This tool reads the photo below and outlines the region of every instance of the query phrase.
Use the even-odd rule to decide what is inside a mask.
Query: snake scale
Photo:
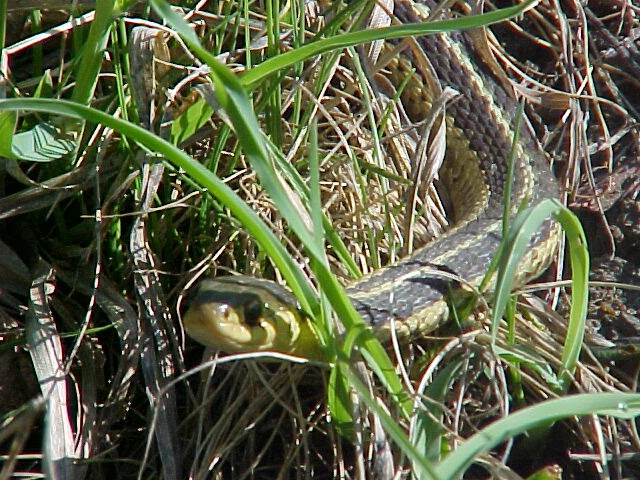
[[[513,144],[517,101],[492,74],[472,46],[472,38],[467,32],[421,36],[415,41],[429,60],[442,87],[450,87],[461,95],[447,106],[447,156],[439,175],[450,193],[455,225],[441,236],[396,263],[373,272],[349,286],[347,292],[356,309],[376,333],[385,338],[392,327],[409,336],[429,333],[443,323],[449,313],[445,295],[452,285],[441,272],[453,273],[472,286],[478,286],[501,242],[505,180],[513,146],[514,173],[511,199],[512,213],[524,203],[534,205],[545,199],[559,196],[559,187],[549,168],[546,156],[528,125],[521,130],[517,143]],[[272,282],[239,276],[201,281],[184,318],[186,332],[201,343],[229,352],[261,350],[272,350],[321,358],[315,338],[304,316],[298,312],[290,293]],[[549,264],[558,246],[558,229],[552,222],[547,222],[531,239],[530,248],[521,261],[515,282],[520,283],[539,275]],[[432,106],[431,92],[423,85],[404,90],[402,101],[418,115]],[[425,20],[422,11],[411,0],[395,0],[393,14],[400,23],[415,23]],[[400,74],[411,71],[411,52],[404,50],[387,67]]]

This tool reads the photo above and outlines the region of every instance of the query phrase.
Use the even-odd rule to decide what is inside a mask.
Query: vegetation
[[[629,127],[638,106],[625,97],[603,98],[573,88],[592,81],[589,57],[563,58],[558,51],[590,51],[585,38],[574,33],[558,36],[555,27],[597,14],[579,4],[568,14],[544,3],[531,10],[532,2],[451,20],[415,25],[387,26],[367,23],[374,5],[358,1],[347,4],[207,2],[203,5],[97,0],[93,6],[81,1],[71,20],[56,10],[3,9],[3,25],[22,25],[4,41],[4,99],[0,101],[0,147],[4,158],[0,210],[0,294],[2,313],[2,385],[0,439],[4,463],[0,478],[22,475],[74,478],[128,477],[197,478],[359,477],[474,478],[558,478],[562,469],[569,478],[621,478],[638,474],[626,460],[640,447],[635,421],[640,405],[635,383],[636,349],[609,341],[602,350],[585,343],[589,257],[581,225],[566,207],[552,200],[515,218],[498,261],[496,296],[458,312],[458,323],[410,344],[382,345],[364,326],[344,292],[344,284],[403,255],[403,231],[410,230],[417,245],[442,230],[435,189],[421,189],[423,201],[409,216],[400,210],[402,194],[412,182],[411,167],[389,165],[393,108],[379,104],[361,52],[369,42],[495,24],[528,11],[520,23],[531,41],[564,61],[587,62],[564,66],[555,85],[546,85],[550,72],[533,70],[525,83],[516,48],[499,52],[498,64],[507,65],[521,94],[536,97],[525,85],[534,85],[549,105],[545,120],[577,127],[552,129],[544,139],[547,149],[563,162],[564,183],[573,189],[580,157],[604,164],[624,151],[637,151],[637,126]],[[203,274],[218,275],[231,271],[284,281],[311,317],[331,361],[324,365],[285,355],[205,353],[181,331],[180,315],[187,291]],[[572,269],[565,274],[559,258],[557,278],[571,278],[512,293],[509,277],[532,232],[549,216],[556,216],[566,231]],[[594,153],[586,149],[587,127],[582,111],[593,112],[596,130],[606,133],[607,145]],[[637,20],[621,18],[620,35],[637,27]],[[513,41],[518,37],[501,22],[493,30]],[[584,149],[559,155],[565,144]]]

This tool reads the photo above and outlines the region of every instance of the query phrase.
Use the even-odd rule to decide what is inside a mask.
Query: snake
[[[449,193],[455,223],[445,233],[398,261],[362,277],[345,288],[356,310],[380,339],[389,338],[392,328],[404,339],[429,334],[445,323],[449,315],[448,293],[465,285],[479,287],[502,240],[503,209],[509,163],[513,161],[511,197],[512,215],[523,205],[534,206],[545,199],[559,197],[560,187],[549,166],[548,158],[529,123],[525,121],[516,141],[514,133],[518,104],[515,94],[503,86],[504,81],[492,71],[491,66],[474,48],[473,36],[464,31],[415,37],[416,46],[425,54],[440,85],[456,90],[460,95],[446,107],[447,153],[439,174]],[[205,279],[196,286],[183,320],[186,332],[200,343],[225,352],[273,351],[321,359],[324,354],[314,333],[312,322],[298,307],[293,295],[283,287],[270,281],[239,275]],[[549,219],[532,236],[528,250],[520,261],[513,284],[522,284],[540,275],[551,264],[559,244],[559,228]],[[408,106],[409,114],[419,118],[435,102],[425,82],[406,88],[402,94],[402,102]],[[426,20],[423,12],[412,0],[395,0],[393,14],[399,23],[416,23]],[[412,52],[403,50],[386,66],[397,74],[411,74]],[[459,283],[451,280],[452,273],[461,279]]]

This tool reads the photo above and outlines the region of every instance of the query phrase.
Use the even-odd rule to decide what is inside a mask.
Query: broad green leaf
[[[5,111],[0,113],[0,155],[7,158],[35,162],[49,162],[61,158],[74,150],[75,142],[61,136],[55,127],[47,123],[39,123],[30,130],[14,134],[17,122],[17,111]]]
[[[190,106],[171,123],[170,138],[171,144],[180,145],[189,138],[205,124],[211,117],[213,110],[204,99],[200,99]]]

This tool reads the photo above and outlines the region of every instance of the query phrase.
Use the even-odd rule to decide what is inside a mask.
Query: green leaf
[[[194,32],[176,12],[164,1],[152,0],[152,6],[182,37],[195,54],[209,66],[218,102],[229,118],[245,154],[271,198],[288,224],[304,245],[314,268],[314,273],[326,296],[347,330],[354,328],[363,331],[358,337],[358,345],[364,358],[388,389],[406,417],[410,414],[412,406],[411,402],[394,370],[393,364],[381,344],[365,326],[342,287],[324,261],[325,255],[324,250],[317,242],[311,227],[310,213],[302,198],[282,178],[275,168],[266,146],[267,140],[260,130],[252,105],[244,86],[230,70],[219,62],[203,47]],[[307,312],[316,317],[319,313],[317,297],[311,292],[307,282],[296,272],[295,276],[282,271],[287,283]],[[346,357],[350,358],[350,352],[344,352]]]
[[[61,158],[74,150],[75,142],[67,138],[63,138],[55,127],[48,123],[40,123],[30,130],[14,134],[17,122],[17,111],[5,111],[0,114],[0,155],[7,158],[37,162],[49,162]]]
[[[32,129],[28,131],[19,133],[14,135],[11,149],[14,156],[10,158],[16,158],[21,160],[39,162],[49,162],[60,158],[74,151],[75,146],[75,142],[61,136],[56,128],[47,123],[39,123]]]
[[[188,108],[172,122],[170,133],[170,142],[176,145],[180,145],[198,131],[212,116],[213,110],[204,99],[200,99]]]
[[[418,410],[411,424],[410,441],[427,461],[434,462],[440,460],[443,434],[445,430],[442,423],[443,407],[446,397],[463,363],[459,361],[445,366],[427,387],[424,393],[423,409]],[[416,466],[415,478],[424,478],[424,473]]]
[[[407,436],[397,418],[392,417],[376,398],[372,397],[367,388],[360,379],[357,374],[349,364],[344,363],[345,367],[343,371],[349,382],[358,393],[361,400],[379,419],[384,429],[396,443],[400,447],[402,451],[412,463],[414,471],[421,471],[421,480],[433,479],[436,480],[447,478],[436,474],[433,464],[425,457],[424,452],[420,452]]]
[[[496,285],[491,331],[494,344],[500,319],[503,315],[511,293],[512,282],[520,260],[529,246],[529,240],[545,221],[554,216],[565,232],[569,247],[572,275],[572,287],[570,319],[562,359],[564,371],[560,374],[560,382],[563,392],[567,390],[581,350],[584,335],[588,302],[588,284],[589,258],[585,234],[577,217],[555,199],[545,199],[544,201],[519,213],[514,220],[501,252],[500,263]]]
[[[520,434],[532,429],[560,419],[596,414],[628,419],[640,416],[640,394],[605,393],[573,395],[547,401],[518,411],[489,425],[463,443],[450,455],[435,468],[439,477],[449,479],[459,478],[467,467],[479,456],[487,452],[501,443]]]
[[[274,263],[286,278],[299,280],[300,285],[306,281],[299,268],[287,253],[273,233],[246,203],[241,200],[225,183],[201,164],[175,146],[139,126],[127,121],[117,118],[95,109],[73,102],[62,100],[28,99],[0,99],[0,115],[5,111],[37,111],[66,116],[107,126],[140,143],[150,150],[156,152],[178,168],[183,169],[191,179],[207,190],[229,209],[234,216],[243,224],[261,247],[267,252]],[[305,295],[301,294],[298,298],[305,299]]]
[[[545,467],[535,472],[526,478],[526,480],[562,480],[562,469],[559,465],[555,464]]]
[[[271,57],[259,65],[245,72],[241,77],[242,84],[248,87],[254,87],[259,82],[271,76],[274,72],[291,67],[303,61],[327,52],[364,44],[378,40],[399,38],[460,30],[484,26],[500,22],[521,14],[535,4],[537,0],[530,0],[518,5],[478,15],[471,15],[458,19],[397,25],[383,28],[367,29],[347,33],[309,42],[285,53]],[[153,5],[158,5],[159,1],[155,1]]]
[[[524,347],[517,345],[513,345],[509,350],[496,345],[494,348],[494,352],[511,365],[519,369],[523,365],[537,372],[553,389],[559,389],[561,385],[557,377],[552,370],[550,365],[543,359],[538,356],[533,352],[525,351]]]
[[[343,370],[345,365],[339,361],[331,371],[329,379],[328,398],[328,404],[331,414],[331,418],[340,434],[352,440],[354,432],[353,419],[352,415],[353,409],[353,403],[351,399],[351,388],[348,379]]]
[[[15,158],[11,148],[13,137],[17,122],[17,113],[13,111],[5,111],[0,113],[0,156],[11,158]]]
[[[48,68],[44,73],[33,95],[33,98],[51,98],[54,96],[53,89],[53,80],[51,74],[51,72]]]

